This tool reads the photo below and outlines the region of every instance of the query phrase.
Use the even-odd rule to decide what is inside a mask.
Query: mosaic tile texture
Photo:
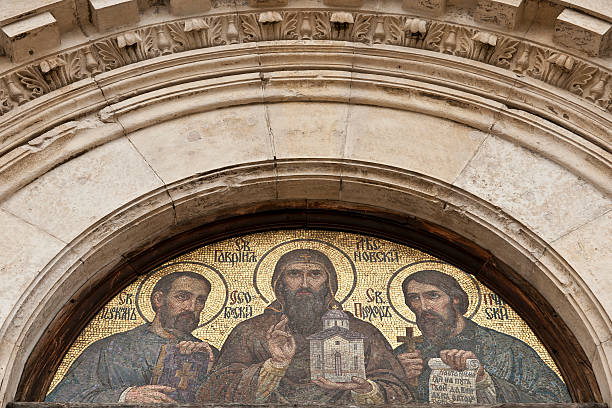
[[[469,274],[419,250],[377,238],[345,232],[317,230],[283,230],[244,235],[205,246],[167,262],[136,280],[104,306],[86,327],[64,357],[49,389],[48,400],[104,402],[132,401],[141,385],[158,384],[149,379],[169,372],[162,362],[160,349],[181,356],[170,369],[176,384],[157,390],[158,395],[149,402],[163,402],[164,397],[186,401],[246,402],[251,397],[253,402],[314,401],[324,402],[345,401],[360,404],[404,402],[496,402],[569,401],[569,396],[554,362],[527,324],[497,295]],[[279,303],[279,284],[292,290],[287,275],[291,272],[307,286],[307,279],[317,279],[317,272],[291,271],[292,262],[275,279],[274,270],[281,257],[299,249],[317,250],[332,263],[336,278],[332,279],[325,260],[318,255],[313,258],[306,252],[304,263],[322,271],[329,295],[327,308],[346,312],[352,331],[360,329],[365,339],[365,378],[348,382],[327,384],[325,378],[310,382],[308,336],[292,322],[282,322],[290,309],[276,310],[288,307],[289,297]],[[153,289],[162,276],[185,271],[204,276],[210,284],[210,290],[191,337],[169,339],[153,338],[159,345],[143,351],[144,366],[158,369],[157,376],[146,371],[126,387],[111,390],[114,376],[130,377],[110,362],[102,375],[101,355],[113,347],[114,353],[130,353],[128,344],[109,340],[110,335],[125,332],[135,333],[156,319],[152,298]],[[402,288],[404,281],[420,271],[434,271],[452,277],[467,296],[466,313],[447,312],[454,331],[456,321],[468,322],[462,332],[446,334],[445,340],[435,337],[445,330],[422,333],[419,327],[438,320],[424,312],[429,302],[443,302],[447,292],[433,293],[442,286],[431,280],[432,272],[409,286],[412,310]],[[271,325],[293,339],[279,347],[294,348],[290,360],[276,358],[261,316],[277,316]],[[477,386],[462,388],[459,377],[453,381],[453,372],[469,377],[467,359],[479,359],[473,374]],[[249,369],[258,371],[246,388],[232,388],[231,379],[246,375]],[[210,343],[210,353],[200,346],[185,354],[179,341]],[[446,375],[431,375],[430,366],[440,359],[449,366]],[[484,344],[466,344],[459,341],[470,329]],[[449,357],[445,345],[458,344],[463,355]],[[340,358],[349,358],[339,353],[329,367],[341,375]],[[255,353],[242,362],[231,360],[247,349]],[[548,375],[556,388],[534,386]],[[78,357],[97,348],[104,348],[94,358]],[[83,393],[63,393],[70,388],[94,387]],[[364,359],[363,346],[355,347],[362,354],[353,357],[356,364]],[[314,297],[298,289],[296,299]],[[303,313],[307,321],[312,309],[305,303]],[[111,388],[101,391],[97,380],[101,382]],[[264,342],[261,352],[256,351],[257,341]],[[242,371],[233,371],[237,364],[243,364]],[[180,373],[193,373],[192,377],[181,377]],[[193,366],[205,371],[196,375]],[[259,356],[267,353],[273,356],[269,359]],[[367,365],[379,364],[377,371]],[[419,325],[415,313],[423,317]],[[444,315],[446,309],[433,309]],[[235,327],[243,321],[244,330]],[[320,315],[310,321],[320,321]]]

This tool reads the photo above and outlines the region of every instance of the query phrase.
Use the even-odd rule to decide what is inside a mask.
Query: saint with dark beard
[[[154,368],[158,361],[162,348],[169,344],[177,344],[180,354],[189,354],[200,352],[208,354],[211,366],[218,352],[215,348],[193,336],[191,332],[197,328],[200,317],[211,290],[211,283],[202,275],[187,271],[179,271],[163,276],[155,285],[151,293],[151,305],[156,315],[151,323],[144,324],[128,331],[116,333],[100,340],[87,347],[72,365],[60,383],[45,399],[49,402],[111,403],[117,402],[138,404],[175,402],[169,395],[173,395],[175,389],[167,386],[152,384]]]
[[[532,348],[520,340],[513,337],[479,325],[464,316],[468,309],[469,299],[467,294],[453,276],[434,270],[421,270],[407,277],[402,284],[406,305],[415,313],[417,326],[424,336],[417,340],[416,351],[407,351],[405,343],[394,350],[405,370],[406,376],[412,384],[416,381],[413,391],[419,402],[429,402],[429,378],[431,371],[427,364],[430,359],[439,358],[454,370],[462,371],[466,368],[466,359],[477,359],[480,363],[476,379],[476,393],[477,403],[490,404],[505,402],[571,402],[565,383],[550,369]]]
[[[172,333],[178,338],[183,338],[196,329],[198,324],[198,319],[194,313],[188,311],[182,312],[177,315],[172,315],[169,311],[166,304],[159,310],[159,316],[162,326],[167,332]]]
[[[418,327],[426,338],[427,337],[432,344],[440,344],[450,337],[456,326],[457,318],[457,312],[449,303],[444,308],[444,313],[439,313],[432,310],[425,310],[418,314],[416,321]]]
[[[342,309],[334,297],[338,287],[335,269],[328,257],[320,251],[309,249],[297,249],[284,254],[276,264],[271,282],[276,298],[261,314],[238,324],[232,331],[223,346],[218,360],[210,375],[199,391],[199,402],[240,403],[286,403],[291,404],[326,403],[361,404],[410,402],[412,398],[405,384],[402,367],[393,355],[391,347],[380,331],[371,324],[357,319],[348,313],[351,330],[367,335],[364,345],[366,378],[354,377],[351,383],[336,383],[323,379],[312,381],[310,374],[310,354],[308,336],[323,329],[322,315],[329,309]]]
[[[329,290],[326,286],[318,291],[305,287],[298,288],[300,293],[294,292],[281,283],[279,285],[279,289],[285,300],[284,312],[288,319],[288,324],[289,328],[297,333],[307,336],[318,331],[321,326],[319,321],[328,309],[325,301],[326,295]]]

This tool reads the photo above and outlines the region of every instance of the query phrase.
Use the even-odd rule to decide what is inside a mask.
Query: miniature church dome
[[[331,309],[325,313],[322,317],[324,329],[330,328],[336,326],[344,328],[349,330],[349,320],[347,315],[342,310],[336,309]]]

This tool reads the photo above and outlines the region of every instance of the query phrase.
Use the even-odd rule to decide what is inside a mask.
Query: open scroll
[[[429,402],[445,404],[453,403],[470,404],[476,403],[476,381],[477,371],[480,364],[477,359],[468,359],[466,362],[466,369],[462,371],[453,370],[439,358],[431,358],[428,363],[431,370],[429,380]]]

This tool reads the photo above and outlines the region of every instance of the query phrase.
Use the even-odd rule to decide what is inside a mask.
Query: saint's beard
[[[317,292],[307,288],[299,288],[294,292],[284,286],[279,289],[284,300],[284,312],[287,316],[289,321],[289,327],[298,333],[305,335],[313,334],[320,329],[322,324],[321,317],[327,310],[327,298],[328,289],[326,286]],[[297,295],[301,291],[307,291],[312,295]]]
[[[448,318],[447,318],[436,312],[427,310],[420,313],[416,319],[417,326],[424,336],[430,340],[433,344],[441,344],[451,337],[452,333],[456,327],[458,315],[457,311],[449,304],[446,311]]]
[[[183,337],[188,335],[197,328],[200,319],[192,312],[186,311],[173,316],[165,303],[164,302],[158,313],[161,324],[163,329],[181,337]]]

